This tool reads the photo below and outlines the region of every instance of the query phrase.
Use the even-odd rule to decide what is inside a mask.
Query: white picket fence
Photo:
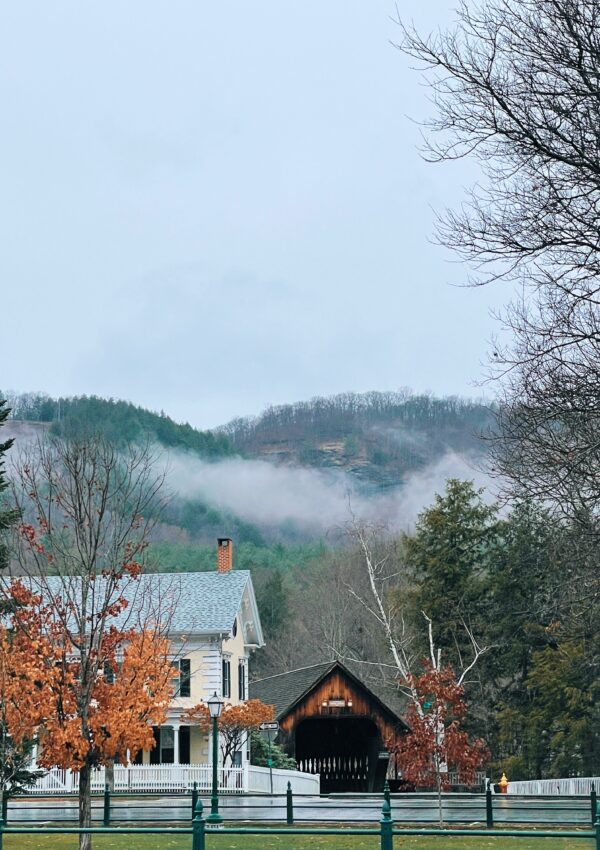
[[[200,793],[210,792],[212,787],[212,765],[142,765],[114,766],[114,791],[119,792],[142,793],[161,792],[188,792],[196,781]],[[38,795],[69,794],[78,792],[79,772],[57,768],[50,770],[36,782],[30,793]],[[237,767],[220,767],[218,771],[219,792],[235,794],[248,790],[247,768]],[[99,792],[104,789],[106,780],[104,767],[92,771],[92,791]]]
[[[185,793],[190,791],[196,781],[200,793],[210,793],[212,788],[212,766],[208,764],[195,765],[140,765],[114,766],[114,792],[137,793],[168,792]],[[270,793],[269,769],[250,765],[243,767],[220,767],[218,771],[219,793],[238,794],[247,792]],[[78,791],[79,773],[69,770],[55,768],[50,770],[36,782],[30,793],[37,795],[53,795],[74,794]],[[273,769],[273,794],[286,793],[288,780],[292,784],[293,792],[299,794],[319,794],[319,776],[292,770]],[[93,770],[91,786],[93,792],[103,792],[106,781],[105,768]]]
[[[318,774],[272,768],[273,794],[284,794],[287,790],[287,783],[291,783],[294,794],[305,794],[318,795],[320,791],[320,778]],[[249,765],[249,792],[270,793],[270,773],[269,768]]]
[[[556,796],[575,796],[579,795],[588,796],[591,792],[591,786],[593,782],[596,790],[600,794],[600,777],[577,777],[571,778],[551,779],[509,782],[507,794],[541,796],[551,795]]]

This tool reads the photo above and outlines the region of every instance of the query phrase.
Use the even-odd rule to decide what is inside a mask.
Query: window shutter
[[[223,697],[231,697],[231,667],[229,659],[223,659],[222,664],[222,693]]]
[[[246,698],[245,668],[245,666],[243,663],[239,663],[238,668],[238,696],[240,700],[245,700]]]

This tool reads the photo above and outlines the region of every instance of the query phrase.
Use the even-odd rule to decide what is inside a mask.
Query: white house
[[[210,762],[210,750],[208,738],[199,728],[182,723],[181,716],[189,707],[206,700],[216,692],[227,703],[235,704],[248,699],[248,665],[251,652],[264,645],[264,641],[250,571],[232,569],[233,543],[227,537],[218,540],[218,566],[215,572],[160,574],[140,578],[150,584],[152,595],[159,594],[163,609],[168,608],[170,638],[179,675],[175,682],[175,696],[169,709],[167,723],[155,731],[156,745],[152,751],[139,753],[134,761],[138,764],[201,764]],[[248,753],[236,753],[236,765],[241,766]]]
[[[225,703],[239,704],[248,698],[248,666],[251,652],[265,645],[250,571],[233,569],[233,544],[230,538],[220,538],[217,543],[217,564],[214,572],[148,574],[129,584],[125,593],[130,603],[120,618],[122,626],[155,621],[168,624],[168,635],[172,646],[174,666],[178,672],[174,681],[174,695],[168,710],[166,723],[154,729],[155,745],[151,750],[128,755],[128,764],[114,767],[114,788],[118,791],[187,791],[195,781],[202,792],[211,789],[212,773],[212,750],[210,737],[198,727],[185,722],[183,716],[187,709],[217,693]],[[267,768],[251,767],[248,745],[235,755],[233,765],[218,766],[219,790],[234,793],[269,790],[272,777]],[[77,790],[78,775],[72,771],[54,768],[36,783],[33,793],[68,793]],[[285,791],[288,780],[293,779],[296,790],[303,793],[319,793],[319,777],[294,771],[273,771],[276,792]],[[92,789],[102,790],[107,778],[102,767],[93,773]],[[53,577],[48,577],[46,585],[53,592]],[[56,592],[60,593],[61,577],[56,577]]]

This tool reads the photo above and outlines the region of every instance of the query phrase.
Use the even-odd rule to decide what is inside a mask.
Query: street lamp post
[[[212,781],[211,812],[206,820],[208,824],[222,824],[222,818],[219,813],[218,786],[218,718],[220,717],[224,704],[223,700],[219,698],[215,691],[213,696],[207,701],[209,712],[212,722]]]

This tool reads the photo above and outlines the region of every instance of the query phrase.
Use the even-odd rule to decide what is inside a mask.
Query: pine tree
[[[497,508],[484,503],[481,491],[476,490],[471,482],[449,479],[443,495],[436,495],[434,504],[421,513],[417,522],[414,535],[406,539],[406,552],[408,564],[414,571],[416,582],[415,611],[423,611],[433,620],[436,645],[443,650],[445,659],[457,667],[462,666],[461,655],[468,657],[471,642],[465,629],[465,623],[477,634],[481,635],[483,628],[481,613],[481,589],[491,556],[497,542],[498,522],[496,514]]]
[[[0,570],[7,567],[9,559],[9,548],[6,542],[6,534],[10,527],[19,519],[19,511],[6,506],[3,494],[8,488],[9,484],[6,478],[4,466],[4,456],[13,444],[14,440],[10,439],[0,443]],[[0,427],[5,423],[10,411],[5,400],[0,397]]]

